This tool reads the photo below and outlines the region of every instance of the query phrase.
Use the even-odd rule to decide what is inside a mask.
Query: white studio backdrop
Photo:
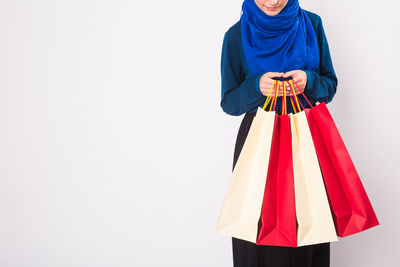
[[[231,173],[235,140],[242,117],[229,116],[220,109],[220,56],[223,33],[239,19],[242,1],[109,1],[0,0],[0,267],[27,266],[49,267],[80,266],[134,266],[213,267],[232,266],[231,239],[215,234],[215,225]],[[300,2],[302,7],[318,14],[322,17],[339,83],[336,96],[328,105],[382,225],[331,244],[331,262],[333,267],[374,266],[395,266],[399,249],[400,171],[398,167],[400,146],[398,63],[400,59],[398,1],[327,1],[305,0]]]

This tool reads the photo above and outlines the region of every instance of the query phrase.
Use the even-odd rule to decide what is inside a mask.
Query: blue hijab
[[[253,74],[257,74],[263,72],[285,72],[298,69],[305,70],[317,70],[319,61],[318,45],[315,33],[312,24],[304,10],[299,5],[298,0],[289,0],[284,8],[278,15],[270,16],[265,13],[255,4],[254,0],[244,0],[242,7],[241,24],[241,32],[243,48],[248,65]]]

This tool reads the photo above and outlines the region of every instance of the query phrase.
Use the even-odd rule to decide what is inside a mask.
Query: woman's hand
[[[307,77],[306,73],[302,70],[294,70],[285,73],[275,72],[268,72],[263,75],[260,80],[260,90],[264,96],[268,96],[269,91],[271,90],[270,97],[275,96],[276,88],[272,88],[274,80],[273,78],[279,77],[286,78],[291,77],[294,82],[299,86],[294,86],[295,94],[297,95],[304,91],[307,81]],[[286,96],[293,96],[293,91],[287,82],[285,82],[286,88]],[[277,95],[278,97],[283,96],[283,82],[280,82],[280,85],[278,89]]]
[[[285,74],[284,73],[276,72],[268,72],[264,74],[261,76],[260,81],[259,87],[260,85],[260,90],[264,96],[268,96],[269,91],[271,90],[270,94],[270,97],[275,96],[275,88],[272,88],[273,84],[275,80],[271,78],[281,77]],[[277,93],[277,96],[282,96],[283,94],[283,86],[280,86],[280,88]]]
[[[301,94],[299,93],[304,92],[307,82],[307,76],[305,71],[301,70],[295,70],[287,72],[281,77],[286,78],[291,77],[293,81],[298,85],[296,86],[295,84],[295,91],[296,95]],[[294,95],[292,93],[292,90],[290,90],[290,95]],[[289,88],[287,87],[287,89],[291,89]],[[299,89],[300,87],[300,91]]]

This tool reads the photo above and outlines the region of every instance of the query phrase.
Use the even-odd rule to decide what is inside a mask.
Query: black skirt
[[[232,237],[233,261],[234,267],[329,267],[330,263],[330,242],[299,247],[287,247],[263,245],[259,245],[243,240]],[[237,136],[235,147],[232,171],[235,165],[248,133],[254,117],[256,113],[246,113],[241,123]]]

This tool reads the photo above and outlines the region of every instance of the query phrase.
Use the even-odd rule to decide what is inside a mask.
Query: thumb
[[[281,77],[284,73],[274,72],[268,72],[267,75],[269,78]]]
[[[290,72],[286,72],[283,76],[283,78],[285,78],[289,77],[293,75],[295,71],[288,71]]]

